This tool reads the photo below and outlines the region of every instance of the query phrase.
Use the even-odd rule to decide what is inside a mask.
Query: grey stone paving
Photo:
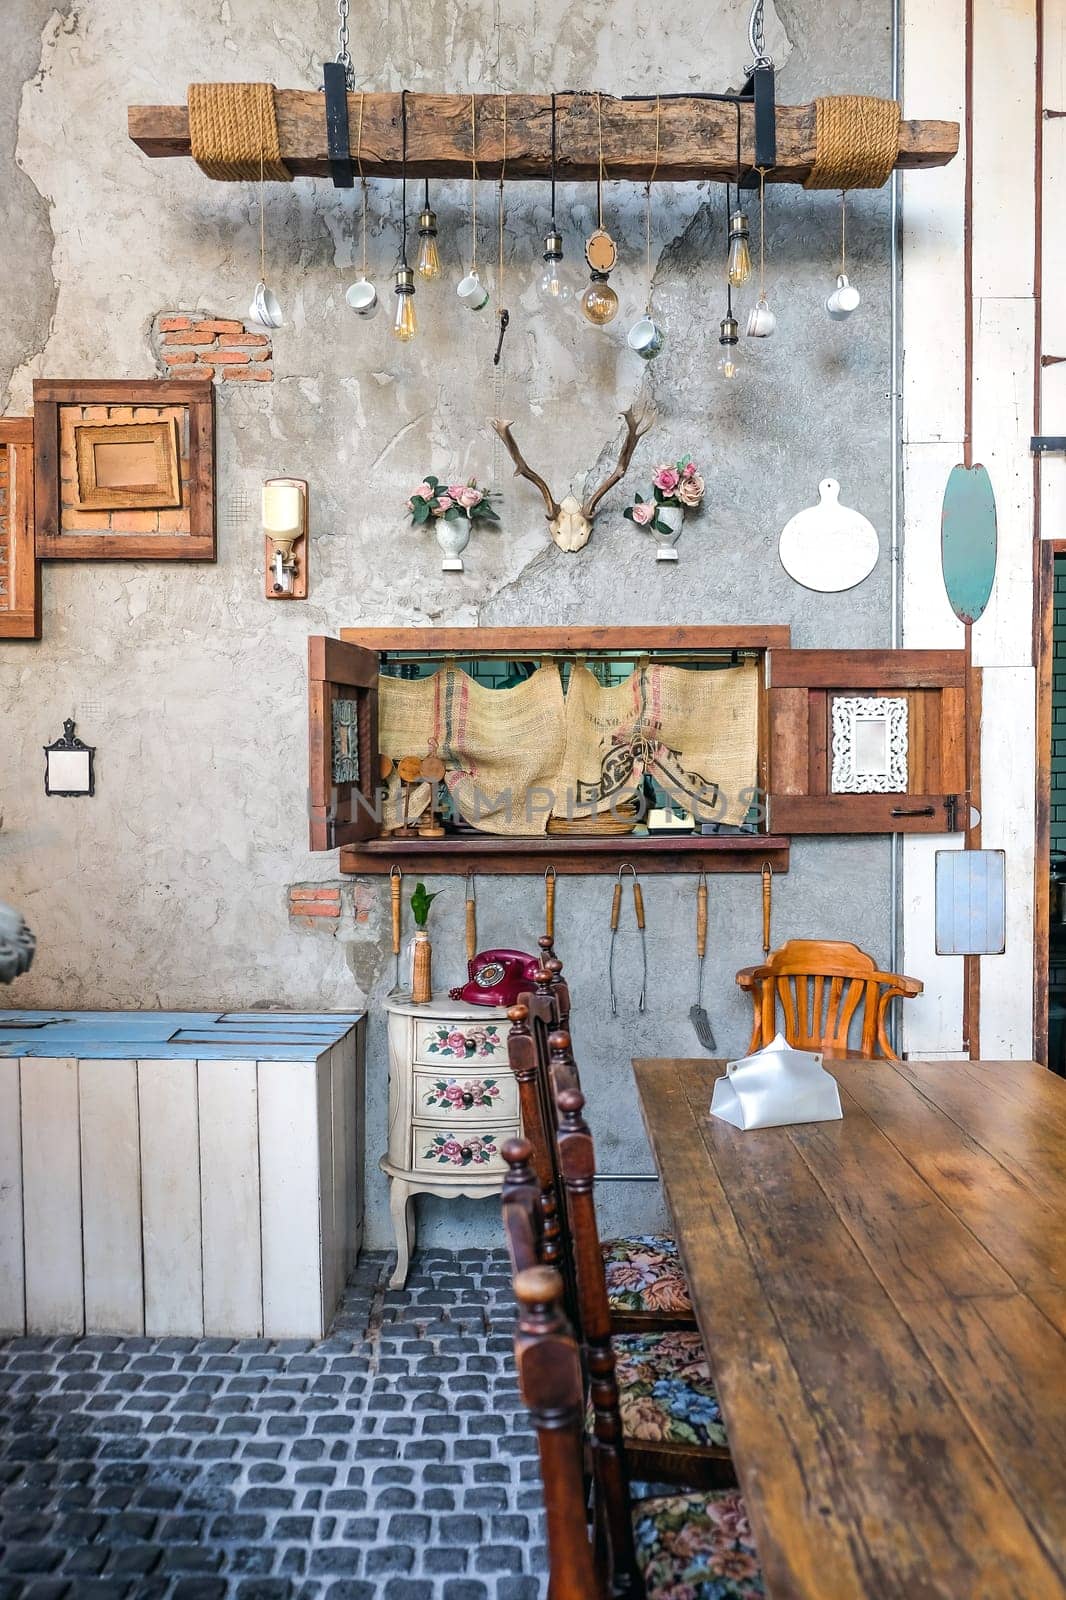
[[[388,1291],[385,1254],[363,1254],[329,1338],[322,1342],[163,1338],[20,1338],[0,1344],[0,1600],[455,1600],[541,1600],[545,1566],[536,1446],[515,1387],[511,1343],[513,1302],[504,1252],[418,1252],[405,1291]]]

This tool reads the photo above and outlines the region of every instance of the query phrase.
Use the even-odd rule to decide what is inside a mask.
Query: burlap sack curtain
[[[572,672],[566,699],[566,743],[558,783],[558,814],[584,815],[609,809],[638,793],[646,775],[652,777],[671,799],[703,820],[739,826],[747,817],[757,780],[758,718],[758,662],[753,661],[715,671],[698,671],[648,662],[617,686],[602,686],[587,667],[579,665]]]
[[[446,765],[445,782],[459,815],[474,826],[491,834],[514,836],[545,834],[564,745],[564,705],[559,667],[546,664],[514,688],[494,690],[477,683],[457,666],[447,664],[431,677],[422,680],[380,679],[379,746],[382,754],[396,761],[404,756],[437,753]],[[387,800],[385,826],[396,826],[402,819],[402,802],[394,779]],[[408,816],[418,816],[428,804],[429,788],[420,785],[411,796]]]
[[[671,798],[703,820],[739,825],[745,820],[757,781],[758,721],[758,664],[753,661],[715,671],[696,671],[648,662],[618,685],[602,686],[586,665],[574,665],[565,704],[557,665],[544,665],[516,687],[490,690],[452,664],[423,680],[381,679],[379,749],[392,760],[434,752],[445,762],[447,786],[460,816],[484,832],[514,836],[545,834],[549,814],[574,817],[605,811],[639,794],[645,776],[651,776]],[[394,827],[403,820],[399,781],[392,777],[386,802],[385,827]],[[419,785],[408,798],[407,818],[418,818],[429,803],[429,786]]]

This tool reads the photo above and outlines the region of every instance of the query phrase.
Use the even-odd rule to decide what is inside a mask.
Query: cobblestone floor
[[[519,1600],[541,1600],[545,1563],[535,1442],[516,1391],[511,1352],[513,1301],[504,1253],[420,1251],[404,1292],[388,1291],[385,1254],[363,1254],[329,1338],[322,1342],[164,1338],[23,1338],[0,1343],[0,1600]]]

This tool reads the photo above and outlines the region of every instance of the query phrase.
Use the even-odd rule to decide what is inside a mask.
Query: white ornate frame
[[[831,793],[904,793],[908,786],[908,702],[905,697],[893,696],[835,696],[832,705],[832,761],[830,787]],[[886,766],[881,772],[858,771],[855,766],[855,732],[858,721],[877,721],[885,722]]]

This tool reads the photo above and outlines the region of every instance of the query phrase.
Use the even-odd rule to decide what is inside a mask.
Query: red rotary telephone
[[[450,989],[450,998],[474,1004],[497,1007],[514,1005],[520,994],[530,991],[534,987],[535,975],[541,964],[541,957],[509,949],[494,949],[478,954],[468,962],[469,981],[462,986]]]

